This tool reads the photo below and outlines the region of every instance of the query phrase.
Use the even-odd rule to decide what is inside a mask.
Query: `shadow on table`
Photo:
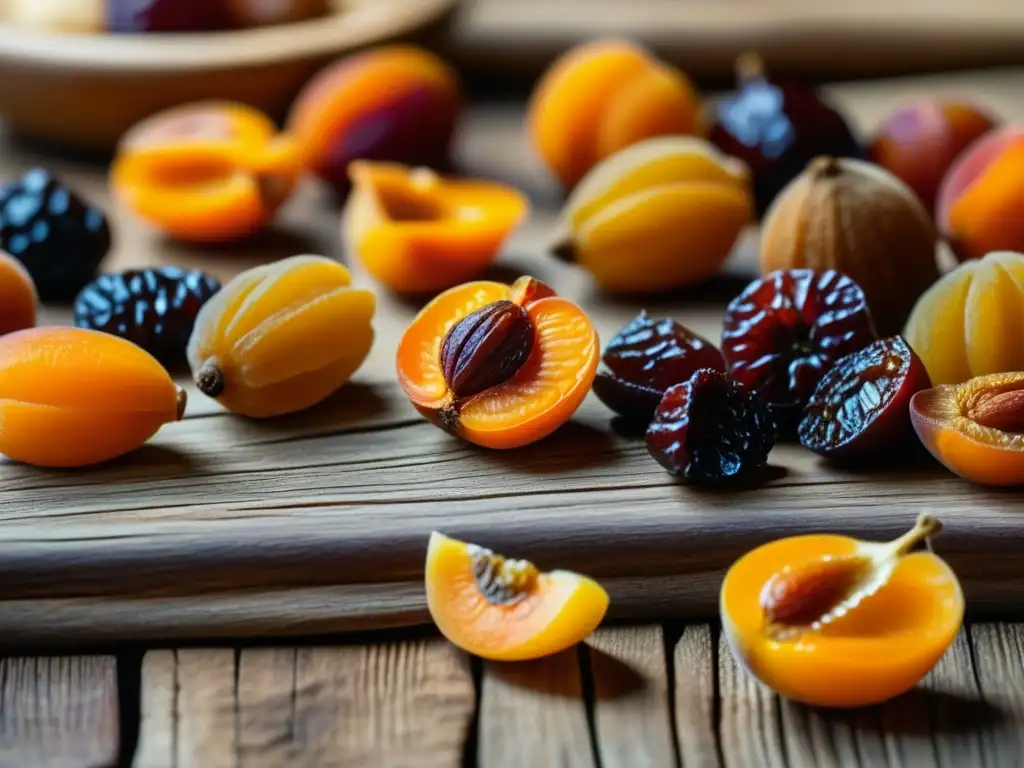
[[[508,470],[536,475],[558,474],[570,470],[585,469],[609,465],[618,450],[612,437],[605,431],[581,422],[569,421],[548,437],[540,441],[513,451],[500,451],[480,450],[479,455],[490,461],[503,465]]]

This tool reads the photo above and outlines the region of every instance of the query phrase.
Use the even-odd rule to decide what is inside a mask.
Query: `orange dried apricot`
[[[303,166],[333,186],[338,194],[344,196],[349,190],[348,164],[358,158],[434,167],[447,165],[451,141],[461,114],[463,99],[458,76],[450,66],[431,51],[412,45],[390,45],[346,57],[320,72],[300,92],[289,115],[287,127],[298,143]]]
[[[933,668],[954,640],[963,620],[964,600],[959,581],[946,563],[932,552],[910,550],[941,527],[936,519],[923,515],[911,531],[891,542],[864,541],[841,535],[812,534],[782,538],[752,550],[730,567],[721,587],[720,608],[723,630],[734,655],[751,674],[782,696],[813,705],[831,707],[855,707],[876,704],[909,690]]]
[[[700,98],[686,76],[633,43],[614,40],[600,40],[575,47],[558,59],[543,76],[532,95],[528,115],[528,130],[536,149],[551,171],[565,187],[571,188],[600,160],[643,139],[663,135],[700,133]]]
[[[426,559],[425,582],[428,607],[436,626],[453,644],[474,655],[491,660],[509,661],[533,659],[556,653],[579,643],[594,631],[605,616],[609,602],[607,592],[592,579],[564,570],[541,572],[529,561],[508,559],[487,549],[450,538],[435,531],[430,537]]]
[[[126,340],[97,331],[76,328],[46,327],[22,330],[0,337],[0,453],[20,462],[45,467],[80,467],[112,459],[138,448],[164,425],[182,418],[186,402],[185,392],[176,386],[165,369],[150,354]]]
[[[512,286],[490,281],[471,282],[444,292],[422,309],[401,338],[397,354],[398,381],[414,406],[433,423],[477,445],[499,449],[519,447],[542,439],[567,421],[582,403],[594,379],[600,353],[598,335],[586,314],[572,302],[557,296],[548,287],[529,277],[520,278]]]
[[[232,279],[200,309],[186,352],[198,389],[234,412],[259,419],[303,410],[321,401],[340,388],[360,366],[372,347],[374,332],[371,323],[375,308],[375,296],[368,290],[352,288],[348,270],[337,262],[321,256],[301,255],[248,270]]]
[[[35,326],[38,301],[37,293],[32,278],[21,262],[0,250],[0,335],[28,328]]]
[[[528,206],[525,196],[513,188],[493,182],[443,179],[427,168],[410,168],[396,164],[355,161],[348,167],[355,186],[343,213],[342,232],[348,252],[354,254],[371,275],[395,291],[406,293],[433,293],[473,279],[492,262],[506,238],[526,214]]]
[[[120,140],[111,173],[111,183],[115,196],[126,208],[165,233],[184,241],[205,242],[228,241],[248,236],[267,223],[290,196],[298,179],[299,163],[295,143],[289,138],[278,133],[270,118],[249,106],[225,102],[203,102],[176,107],[148,118],[129,130]]]

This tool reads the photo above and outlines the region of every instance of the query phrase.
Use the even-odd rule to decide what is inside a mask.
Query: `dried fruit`
[[[735,657],[758,679],[780,695],[815,706],[854,707],[877,704],[911,689],[932,669],[952,643],[963,622],[964,600],[958,579],[945,562],[929,550],[909,551],[940,528],[937,519],[922,515],[911,531],[890,542],[864,541],[845,536],[818,534],[791,536],[757,547],[730,566],[721,587],[720,608],[723,632]]]
[[[670,472],[691,483],[711,485],[751,480],[764,466],[774,443],[774,431],[770,416],[761,401],[720,371],[701,368],[686,382],[672,387],[665,394],[647,431],[648,450],[654,459]]]
[[[633,43],[615,40],[600,40],[580,45],[570,50],[554,62],[538,83],[531,98],[527,118],[529,135],[538,153],[553,174],[567,188],[573,187],[596,164],[615,153],[646,139],[657,136],[695,134],[699,132],[700,97],[684,74]]]
[[[146,350],[166,366],[176,367],[185,362],[185,351],[199,310],[220,288],[220,284],[213,278],[200,271],[188,271],[175,267],[163,267],[152,269],[132,270],[102,275],[80,292],[74,303],[75,326],[103,331],[127,339]]]
[[[953,472],[970,481],[981,484],[1001,486],[1024,485],[1024,372],[987,374],[956,385],[945,384],[918,393],[911,399],[910,414],[914,428],[922,442],[936,459]]]
[[[321,17],[331,12],[329,0],[225,0],[228,20],[233,27],[240,28],[255,27],[296,22]]]
[[[605,369],[597,372],[592,389],[606,406],[623,416],[650,422],[664,394],[670,387],[687,381],[696,370],[703,368],[725,371],[725,364],[720,352],[709,342],[672,319],[655,319],[642,312],[627,324],[606,346],[602,358]]]
[[[912,189],[929,212],[933,212],[942,179],[958,155],[969,145],[995,127],[996,120],[973,105],[961,102],[932,99],[921,99],[905,105],[890,114],[880,125],[869,148],[869,155],[872,161],[887,169]]]
[[[344,385],[367,357],[375,335],[371,324],[376,302],[372,292],[352,287],[349,272],[343,265],[322,256],[302,255],[245,271],[233,279],[200,309],[186,353],[198,389],[234,412],[259,419],[300,411],[319,403]]]
[[[915,393],[930,386],[927,373],[919,358],[900,336],[877,340],[861,350],[841,358],[820,381],[805,409],[799,428],[800,442],[808,449],[832,459],[862,459],[883,453],[890,454],[894,447],[908,435],[910,429],[909,402]]]
[[[152,356],[126,340],[96,331],[75,328],[45,327],[19,331],[0,337],[0,453],[19,462],[46,467],[80,467],[112,459],[138,448],[164,425],[182,418],[186,403],[185,392],[176,386],[164,368]]]
[[[741,384],[758,395],[768,407],[780,433],[789,433],[821,378],[840,357],[861,349],[877,337],[861,288],[846,276],[832,270],[817,272],[805,268],[773,272],[753,282],[728,305],[725,313],[722,348],[730,375]]]
[[[506,558],[487,549],[450,538],[434,531],[429,540],[425,570],[425,583],[428,607],[435,624],[450,642],[470,653],[485,659],[507,661],[533,659],[556,653],[579,643],[594,631],[603,619],[609,603],[608,595],[598,583],[584,576],[567,571],[540,572],[531,562]]]
[[[435,293],[476,277],[495,259],[504,242],[528,212],[528,202],[524,195],[513,188],[494,182],[443,178],[426,168],[411,169],[395,164],[355,161],[348,166],[354,185],[343,215],[342,234],[348,252],[354,254],[370,274],[393,290],[409,294]]]
[[[811,160],[822,155],[859,158],[863,152],[843,115],[816,90],[795,82],[772,79],[765,75],[763,64],[756,56],[746,55],[737,60],[738,91],[714,105],[708,136],[725,154],[740,158],[751,170],[758,214],[763,214],[780,191],[803,171]]]
[[[423,308],[403,335],[396,355],[399,383],[416,408],[433,423],[478,445],[499,449],[519,447],[545,437],[571,418],[591,387],[598,362],[599,343],[596,331],[582,310],[531,277],[523,277],[510,286],[494,282],[472,282],[446,291]]]
[[[694,284],[714,275],[731,251],[739,235],[753,217],[748,173],[742,164],[720,153],[705,141],[691,137],[661,137],[640,142],[600,162],[576,187],[561,213],[554,253],[587,269],[603,289],[613,292],[639,292],[662,291]]]
[[[809,268],[818,271],[833,269],[853,279],[863,290],[879,333],[892,334],[900,330],[916,299],[937,279],[935,227],[912,191],[890,173],[870,163],[847,159],[819,158],[778,197],[764,219],[760,257],[762,274],[780,269]]]
[[[35,326],[38,300],[32,278],[21,263],[0,250],[0,335],[1,335]]]
[[[123,33],[152,32],[199,32],[223,29],[229,26],[225,0],[107,0],[106,18],[108,31]]]
[[[907,341],[919,355],[933,384],[960,383],[972,377],[991,373],[1024,370],[1024,347],[1020,318],[1024,316],[1024,253],[998,252],[964,263],[941,278],[920,297],[908,320],[904,334]]]
[[[44,301],[63,301],[71,299],[86,284],[94,278],[97,268],[110,249],[111,233],[105,214],[100,208],[92,205],[40,167],[27,172],[15,182],[4,188],[0,201],[0,248],[15,257],[25,266],[32,278],[39,296]]]

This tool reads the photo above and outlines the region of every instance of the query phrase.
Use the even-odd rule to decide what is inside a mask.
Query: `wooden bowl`
[[[280,119],[303,84],[323,65],[352,50],[399,39],[424,39],[447,19],[458,0],[333,0],[334,13],[326,17],[296,23],[227,32],[159,35],[47,34],[0,22],[0,116],[19,133],[75,149],[110,151],[123,132],[145,116],[177,104],[212,98],[235,100],[261,109]]]

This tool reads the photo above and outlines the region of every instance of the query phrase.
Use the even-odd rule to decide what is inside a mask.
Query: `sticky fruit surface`
[[[910,414],[917,435],[935,458],[953,472],[968,480],[981,484],[1001,486],[1024,485],[1024,372],[983,375],[957,385],[942,385],[919,392],[911,399]]]
[[[28,272],[18,260],[0,250],[0,335],[29,328],[35,325],[38,299],[32,278]]]
[[[426,561],[425,580],[428,608],[437,627],[453,644],[472,654],[488,660],[512,661],[538,658],[556,653],[579,643],[595,630],[605,615],[609,602],[608,595],[598,583],[584,576],[567,571],[541,572],[530,562],[505,558],[481,547],[456,540],[435,532],[430,537]]]
[[[487,281],[471,282],[444,292],[424,307],[403,335],[398,348],[396,364],[399,382],[410,401],[432,422],[477,445],[501,449],[519,447],[545,437],[571,418],[591,388],[599,358],[599,339],[589,319],[581,309],[532,278],[524,277],[510,285]],[[521,306],[532,330],[529,355],[507,380],[463,398],[453,392],[442,362],[442,348],[452,329],[475,312],[503,300]],[[463,349],[464,354],[475,355],[474,364],[487,368],[503,362],[478,354],[492,349],[500,340],[492,336],[477,349]]]
[[[354,186],[342,218],[342,236],[347,248],[373,277],[395,291],[408,294],[435,293],[475,278],[495,259],[503,243],[528,212],[526,196],[514,189],[496,182],[446,179],[425,168],[414,169],[391,163],[356,161],[348,167]]]
[[[175,386],[168,373],[152,356],[124,339],[92,330],[43,326],[0,336],[0,453],[21,462],[44,467],[80,467],[112,459],[138,448],[165,424],[182,418],[186,394]]]
[[[862,348],[875,339],[876,335],[863,292],[850,278],[833,270],[818,272],[807,269],[775,271],[752,283],[727,306],[724,319],[722,348],[730,375],[765,401],[780,433],[790,433],[819,381],[838,359]]]
[[[774,428],[767,410],[757,396],[747,391],[721,371],[702,369],[695,372],[687,382],[673,386],[665,394],[647,430],[647,445],[651,456],[668,471],[688,482],[703,485],[715,485],[750,481],[764,467],[774,443]]]
[[[299,159],[293,140],[279,134],[269,117],[245,105],[213,101],[177,106],[146,119],[127,132],[119,143],[111,174],[112,190],[122,205],[158,229],[182,241],[219,242],[235,240],[253,234],[266,224],[292,193],[299,174]]]
[[[555,255],[587,269],[602,288],[610,292],[658,292],[695,284],[716,274],[754,213],[747,171],[743,164],[719,152],[706,141],[694,137],[676,136],[647,139],[609,157],[593,168],[570,195],[560,215]]]
[[[911,312],[904,333],[908,342],[920,356],[934,384],[960,383],[975,376],[1010,371],[1024,370],[1024,254],[1009,252],[994,252],[979,260],[968,261],[946,274],[922,295]]]
[[[259,419],[300,411],[319,403],[346,383],[364,361],[373,343],[374,333],[371,323],[375,309],[375,296],[367,290],[353,288],[348,270],[337,262],[321,256],[301,255],[248,270],[227,283],[199,312],[187,349],[188,361],[199,389],[234,412]]]
[[[779,539],[752,550],[729,568],[720,592],[720,612],[723,630],[735,657],[751,674],[780,695],[815,706],[855,707],[881,703],[910,689],[930,671],[952,643],[963,621],[964,600],[956,575],[940,557],[928,552],[914,552],[899,558],[883,586],[845,613],[820,627],[780,636],[771,631],[761,599],[766,582],[786,567],[797,567],[813,559],[849,557],[863,551],[866,543],[846,536],[815,534]]]
[[[644,311],[627,324],[606,346],[602,356],[603,369],[599,369],[593,384],[594,393],[611,409],[623,416],[649,422],[666,391],[672,386],[687,381],[696,370],[706,368],[723,371],[725,364],[721,354],[714,345],[670,318],[653,318]]]
[[[909,405],[910,397],[931,385],[922,362],[902,337],[896,336],[877,340],[861,350],[841,358],[821,380],[806,407],[799,428],[799,438],[804,447],[826,457],[836,459],[865,459],[890,451],[908,436],[910,428]]]

